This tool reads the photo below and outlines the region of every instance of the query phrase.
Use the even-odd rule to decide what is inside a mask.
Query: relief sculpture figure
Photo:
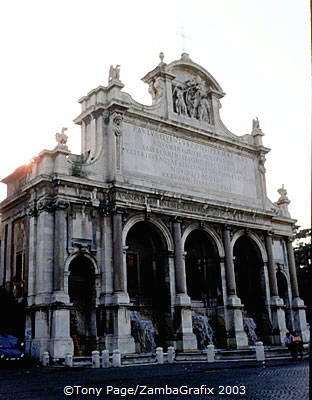
[[[175,105],[176,111],[178,114],[187,115],[187,108],[184,99],[183,95],[183,91],[181,88],[177,87],[176,90],[176,96]]]
[[[206,97],[202,97],[199,104],[198,111],[199,119],[205,121],[206,121],[211,124],[210,108],[208,99]]]

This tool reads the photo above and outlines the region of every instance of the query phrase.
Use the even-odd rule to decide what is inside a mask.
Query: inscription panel
[[[227,200],[241,198],[257,203],[256,179],[254,162],[251,158],[188,140],[157,132],[153,130],[124,123],[123,138],[123,169],[124,175],[147,179],[155,184],[159,183],[164,184],[169,188],[184,193],[195,192],[207,195],[207,193],[221,195]]]

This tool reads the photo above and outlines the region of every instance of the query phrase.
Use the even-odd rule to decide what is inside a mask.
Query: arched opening
[[[268,344],[272,329],[266,305],[266,294],[264,268],[262,257],[259,249],[254,241],[249,236],[241,236],[235,243],[233,251],[234,256],[236,287],[237,285],[237,293],[241,300],[244,306],[244,310],[243,317],[245,330],[248,336],[250,344],[254,344],[256,340],[261,339],[264,343]]]
[[[186,252],[185,262],[186,274],[187,292],[190,297],[192,302],[193,330],[197,338],[198,348],[206,348],[208,344],[214,343],[218,347],[225,347],[226,341],[226,333],[224,321],[223,308],[222,283],[218,250],[214,241],[208,233],[199,229],[195,229],[186,238],[184,247]]]
[[[170,312],[170,292],[169,277],[168,254],[166,243],[159,229],[149,222],[142,221],[135,224],[129,231],[126,239],[127,251],[127,289],[133,306],[132,313],[132,334],[135,339],[138,351],[150,351],[157,346],[161,346],[166,347],[172,340],[172,326]]]
[[[277,283],[278,289],[278,294],[281,299],[283,299],[285,307],[285,313],[286,325],[289,330],[291,329],[291,325],[290,304],[288,291],[288,287],[287,280],[284,274],[279,270],[278,270],[276,274]]]
[[[70,314],[70,332],[74,345],[74,355],[84,355],[89,354],[95,348],[96,342],[96,328],[95,305],[95,276],[93,266],[89,259],[79,254],[70,264],[69,269],[68,290],[70,301],[73,305]]]
[[[185,260],[187,288],[188,294],[192,300],[202,301],[209,307],[214,307],[223,304],[221,279],[219,259],[218,251],[214,242],[206,232],[199,230],[193,230],[188,236],[185,242],[185,247],[186,255]]]

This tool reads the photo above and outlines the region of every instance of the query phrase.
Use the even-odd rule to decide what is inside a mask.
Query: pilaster
[[[193,332],[191,305],[190,297],[187,294],[185,264],[184,254],[182,246],[181,233],[181,222],[178,220],[173,221],[174,256],[175,271],[176,291],[176,301],[177,323],[178,328],[177,331],[177,348],[183,351],[197,349],[197,344],[196,337]]]
[[[279,297],[278,292],[276,273],[274,264],[272,244],[272,239],[271,235],[268,231],[265,236],[265,241],[268,259],[268,271],[269,275],[270,295],[271,295],[270,300],[271,311],[273,332],[272,339],[273,344],[279,345],[283,344],[284,339],[287,330],[286,326],[284,305],[283,300]]]
[[[243,308],[241,301],[237,295],[236,288],[235,275],[233,257],[231,247],[230,228],[227,224],[223,229],[223,242],[225,253],[225,262],[227,286],[227,300],[226,304],[227,312],[228,324],[228,328],[229,336],[228,343],[230,347],[243,348],[248,347],[248,339],[243,326],[242,310]]]

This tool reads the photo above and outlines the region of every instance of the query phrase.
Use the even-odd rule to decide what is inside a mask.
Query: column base
[[[284,339],[287,331],[285,317],[284,304],[283,300],[279,297],[275,296],[271,298],[271,303],[272,323],[273,329],[272,340],[272,344],[277,345],[281,345],[284,343]]]
[[[67,353],[68,354],[74,354],[74,347],[73,342],[71,337],[59,337],[50,340],[50,354],[53,361],[56,361],[60,359],[64,359]]]
[[[112,304],[120,305],[123,304],[129,304],[130,302],[129,296],[128,293],[124,292],[115,292],[112,297]]]
[[[292,302],[292,306],[294,314],[294,328],[295,330],[300,332],[303,341],[305,342],[309,342],[310,340],[310,333],[307,325],[306,318],[306,307],[302,299],[298,297],[295,297]]]
[[[58,292],[54,292],[51,297],[51,303],[56,303],[54,302],[60,303],[69,304],[70,301],[69,296],[70,295],[66,294],[62,291],[56,291]]]
[[[114,350],[118,349],[122,354],[126,354],[135,353],[135,343],[134,339],[131,335],[123,336],[117,336],[111,335],[113,336],[107,336],[106,339],[106,347],[111,353]]]
[[[30,356],[36,359],[40,360],[43,353],[48,351],[49,353],[49,339],[47,338],[37,338],[31,340],[28,345],[30,350]]]
[[[229,330],[228,328],[229,334],[228,343],[229,347],[240,349],[244,349],[249,347],[248,344],[248,338],[243,326],[242,310],[243,306],[239,297],[235,295],[230,295],[227,299],[227,311],[229,326]]]
[[[113,314],[114,325],[113,331],[113,335],[107,338],[108,340],[108,346],[110,351],[117,349],[122,353],[135,353],[135,343],[134,339],[131,334],[131,324],[130,311],[127,306],[118,305],[114,307]]]
[[[192,350],[197,350],[197,340],[195,334],[193,333],[192,314],[190,307],[186,308],[187,307],[177,307],[177,321],[178,319],[177,339],[176,344],[177,350],[183,351]]]

